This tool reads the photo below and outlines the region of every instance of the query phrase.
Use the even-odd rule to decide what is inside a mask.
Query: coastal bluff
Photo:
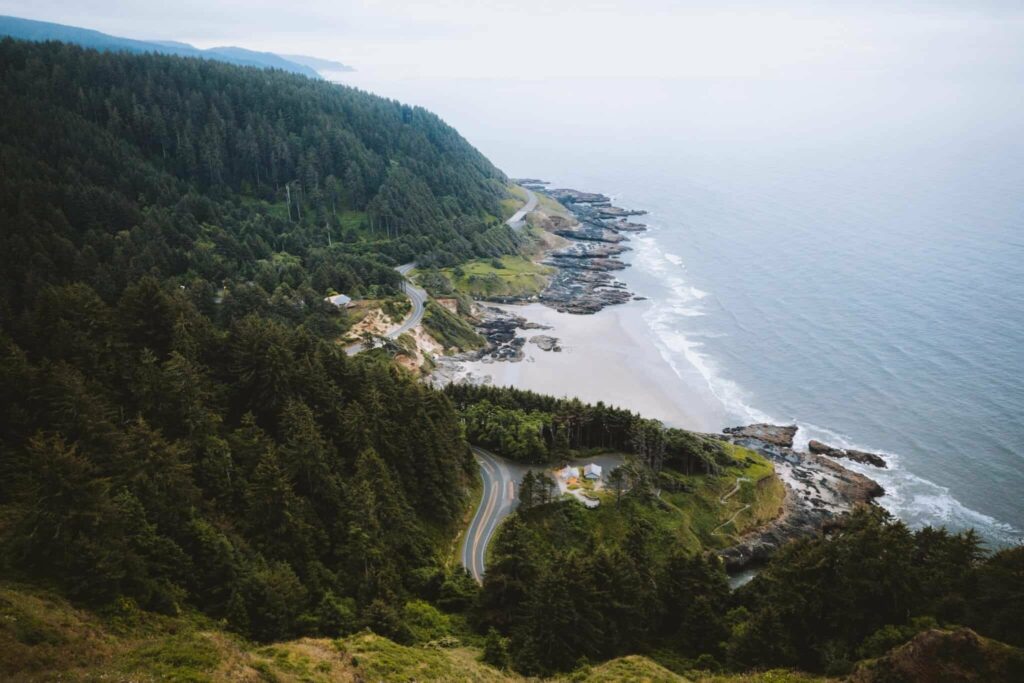
[[[769,459],[786,488],[786,495],[780,514],[775,520],[745,536],[735,545],[717,552],[730,572],[767,561],[778,549],[792,540],[816,535],[841,522],[842,517],[862,505],[867,505],[884,494],[884,489],[875,481],[864,475],[845,468],[828,455],[794,450],[794,439],[799,428],[793,425],[784,426],[764,424],[727,428],[717,437],[755,451]]]

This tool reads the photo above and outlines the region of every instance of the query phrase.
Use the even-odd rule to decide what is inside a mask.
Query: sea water
[[[977,528],[993,546],[1019,542],[1024,516],[1024,118],[1019,110],[1024,88],[1012,80],[942,77],[912,83],[878,77],[815,82],[728,80],[438,80],[376,81],[372,75],[346,75],[346,82],[438,112],[509,175],[541,177],[557,185],[610,194],[621,207],[647,209],[650,230],[633,238],[623,281],[651,301],[644,320],[664,359],[681,375],[704,381],[731,424],[761,421],[798,424],[798,444],[812,440],[885,453],[890,467],[884,470],[851,464],[886,487],[882,505],[911,524]]]

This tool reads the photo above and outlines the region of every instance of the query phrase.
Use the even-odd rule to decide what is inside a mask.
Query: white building
[[[574,478],[578,478],[579,474],[577,468],[569,466],[568,466],[558,471],[558,475],[560,479],[566,482]]]
[[[587,479],[596,480],[601,478],[602,472],[602,467],[596,464],[592,463],[584,466],[584,475]]]
[[[346,308],[350,306],[352,302],[351,298],[343,294],[337,294],[325,298],[325,301],[334,305],[339,308]]]

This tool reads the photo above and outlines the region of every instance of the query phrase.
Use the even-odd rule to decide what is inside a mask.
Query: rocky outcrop
[[[792,448],[794,438],[799,428],[795,425],[781,426],[761,423],[745,426],[724,428],[723,432],[737,438],[747,438],[756,439],[779,447]]]
[[[625,218],[621,218],[615,221],[603,220],[604,225],[610,229],[620,232],[641,232],[647,230],[647,226],[643,224],[631,222]]]
[[[882,487],[870,478],[848,469],[831,459],[817,454],[793,451],[792,444],[798,427],[761,424],[723,429],[726,440],[755,451],[772,461],[776,473],[786,486],[786,497],[782,514],[776,520],[748,534],[735,546],[719,551],[729,572],[766,561],[783,545],[795,539],[818,534],[858,506],[867,504],[885,493]]]
[[[610,198],[600,193],[591,193],[565,188],[549,189],[547,192],[551,197],[564,204],[610,205]]]
[[[845,458],[857,462],[881,468],[887,468],[886,460],[880,455],[853,449],[845,449],[833,447],[816,440],[811,440],[808,444],[808,448],[811,453],[837,458]]]
[[[955,681],[959,683],[984,683],[1000,681],[1020,681],[1024,671],[1024,650],[980,636],[971,629],[959,628],[951,631],[932,629],[919,633],[908,642],[893,649],[881,657],[861,662],[846,680],[850,683],[930,683],[940,681]]]
[[[511,179],[511,182],[531,189],[544,189],[549,183],[543,180],[534,178],[520,178],[516,179]]]
[[[595,270],[578,266],[573,267],[569,260],[562,260],[559,264],[559,268],[547,287],[540,295],[541,302],[559,311],[578,314],[594,314],[609,305],[624,303],[630,300],[632,294],[625,289],[624,283],[619,282],[606,270]]]
[[[628,209],[612,206],[604,206],[598,209],[598,213],[599,217],[605,219],[619,219],[634,216],[645,215],[647,212],[643,210]]]
[[[524,318],[491,306],[478,306],[476,329],[487,341],[487,346],[483,349],[463,356],[463,359],[480,360],[486,362],[503,361],[518,362],[524,358],[523,348],[527,339],[516,334],[518,330],[530,325]]]
[[[620,304],[631,300],[632,294],[611,273],[626,269],[627,265],[618,258],[630,249],[623,244],[630,238],[619,233],[646,229],[643,225],[630,223],[624,217],[644,213],[611,206],[609,198],[604,195],[563,188],[544,191],[551,197],[561,202],[575,217],[576,221],[547,225],[546,229],[570,241],[566,247],[548,253],[543,262],[558,269],[539,298],[541,302],[563,312],[582,314],[594,313],[610,305]]]
[[[538,346],[541,350],[546,351],[560,352],[562,350],[559,344],[559,340],[557,338],[546,335],[537,335],[530,338],[528,342]]]
[[[618,243],[626,240],[627,238],[612,231],[587,224],[586,226],[578,226],[570,228],[559,228],[552,230],[555,234],[569,239],[576,240],[590,241],[612,243]]]

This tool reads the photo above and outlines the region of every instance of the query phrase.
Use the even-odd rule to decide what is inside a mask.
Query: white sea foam
[[[913,527],[942,526],[955,530],[975,527],[987,540],[1001,544],[1019,543],[1024,535],[1012,526],[965,506],[953,497],[947,488],[916,475],[902,466],[899,455],[858,443],[854,439],[829,429],[799,421],[793,416],[783,419],[768,414],[754,407],[749,393],[724,375],[708,352],[703,340],[710,338],[685,321],[705,314],[702,303],[709,295],[686,282],[681,273],[682,259],[676,255],[662,252],[653,235],[637,239],[634,266],[656,277],[666,287],[666,298],[654,300],[644,316],[660,354],[678,376],[685,379],[688,367],[695,370],[724,409],[728,419],[745,424],[757,422],[797,424],[799,428],[794,446],[805,450],[809,440],[817,439],[835,446],[882,453],[886,457],[888,469],[880,469],[852,462],[843,462],[847,466],[879,482],[887,492],[878,502],[891,513]]]
[[[810,439],[816,439],[838,447],[880,453],[885,457],[888,468],[881,469],[853,462],[843,462],[845,466],[876,480],[887,492],[878,502],[891,513],[913,527],[942,526],[955,530],[975,528],[987,538],[998,543],[1009,544],[1021,542],[1022,532],[1008,524],[965,506],[954,497],[947,488],[912,473],[903,466],[899,455],[859,443],[844,434],[812,424],[798,423],[799,429],[794,441],[795,447],[805,449]]]

